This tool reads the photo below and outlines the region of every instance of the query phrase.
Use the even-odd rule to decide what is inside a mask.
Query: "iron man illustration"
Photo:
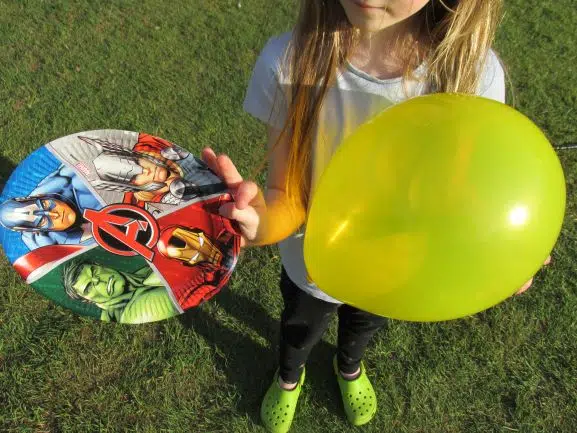
[[[165,257],[182,261],[185,266],[193,266],[202,263],[210,264],[216,267],[227,267],[223,260],[223,254],[219,249],[206,235],[201,229],[191,229],[180,226],[172,226],[163,230],[157,244],[158,251]]]
[[[171,284],[175,296],[180,306],[185,309],[201,304],[219,292],[220,288],[227,282],[234,267],[239,245],[239,241],[232,231],[227,230],[226,224],[219,228],[213,226],[213,231],[206,232],[198,228],[190,228],[178,225],[171,225],[162,230],[156,248],[162,257],[180,263],[183,269],[167,277],[179,279],[179,284]],[[215,235],[211,240],[211,234]]]

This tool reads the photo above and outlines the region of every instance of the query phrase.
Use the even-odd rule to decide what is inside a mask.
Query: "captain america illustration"
[[[225,191],[227,186],[200,160],[194,157],[187,151],[165,140],[146,134],[140,133],[137,142],[132,149],[100,139],[78,136],[80,140],[91,145],[98,150],[98,155],[92,160],[96,178],[89,181],[96,190],[124,192],[123,201],[150,210],[148,204],[178,205],[185,201],[206,196]]]
[[[103,206],[90,191],[79,175],[69,167],[61,165],[57,170],[46,177],[25,197],[18,197],[9,199],[0,204],[0,224],[7,229],[20,232],[22,240],[29,250],[51,245],[63,245],[68,244],[85,245],[93,242],[89,223],[82,218],[83,209],[99,209]]]

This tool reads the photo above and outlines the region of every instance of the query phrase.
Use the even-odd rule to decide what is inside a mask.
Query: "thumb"
[[[222,205],[219,209],[219,214],[224,217],[229,219],[238,221],[241,224],[246,223],[249,219],[252,213],[249,209],[240,209],[237,207],[235,202],[229,202]]]

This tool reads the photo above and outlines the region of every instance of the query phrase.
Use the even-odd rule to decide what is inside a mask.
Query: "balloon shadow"
[[[216,358],[217,368],[225,374],[228,383],[236,388],[242,397],[236,409],[244,413],[257,424],[261,424],[259,414],[260,404],[278,366],[278,350],[280,323],[278,318],[273,318],[265,308],[253,299],[225,288],[221,293],[211,301],[216,303],[237,320],[258,332],[269,344],[263,345],[245,335],[222,324],[202,308],[192,309],[179,316],[182,325],[200,335],[215,346],[222,356]],[[322,404],[331,412],[344,413],[341,407],[339,391],[332,370],[332,358],[335,352],[335,346],[322,339],[313,349],[308,361],[305,389],[311,401]]]

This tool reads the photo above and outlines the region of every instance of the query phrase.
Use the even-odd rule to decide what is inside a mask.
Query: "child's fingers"
[[[226,155],[222,154],[216,158],[221,176],[229,188],[234,188],[240,184],[243,180],[237,169],[231,159]]]
[[[531,278],[528,282],[523,285],[516,293],[516,295],[518,295],[524,292],[531,287],[531,286],[533,282],[533,278]]]
[[[255,183],[251,181],[247,181],[240,184],[235,194],[236,207],[241,210],[246,208],[251,202],[258,194],[258,187]]]
[[[219,168],[217,162],[217,157],[215,153],[210,147],[207,147],[202,150],[201,155],[202,160],[208,165],[208,166],[217,176],[222,177],[219,171]]]
[[[524,292],[531,287],[532,284],[534,280],[534,278],[531,278],[528,282],[523,285],[516,293],[516,295],[518,295]],[[544,265],[546,265],[550,264],[551,260],[551,256],[547,256],[549,257],[545,260]]]
[[[243,232],[247,231],[251,233],[242,233],[249,236],[255,230],[258,223],[258,218],[253,208],[239,209],[236,206],[234,202],[229,202],[222,205],[219,209],[219,214],[224,217],[233,220],[237,221],[243,228]]]
[[[203,160],[213,172],[223,180],[229,188],[233,188],[242,182],[242,178],[231,159],[226,155],[221,155],[217,156],[215,152],[209,147],[203,149],[201,155]]]
[[[223,204],[219,209],[219,214],[224,217],[229,219],[238,220],[239,213],[237,208],[236,207],[234,202],[230,202]],[[242,219],[238,222],[242,222]]]

